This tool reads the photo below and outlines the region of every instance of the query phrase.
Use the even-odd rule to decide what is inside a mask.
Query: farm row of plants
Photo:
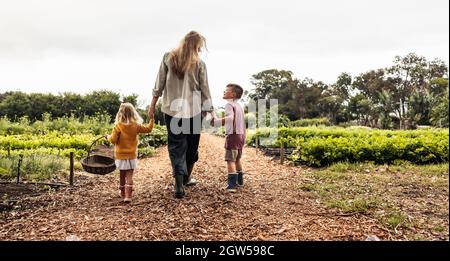
[[[26,117],[21,118],[18,122],[11,121],[4,117],[0,119],[0,179],[10,179],[16,176],[19,156],[23,156],[22,166],[20,170],[24,178],[48,180],[50,173],[56,173],[68,169],[68,165],[70,152],[73,152],[76,161],[75,168],[82,168],[78,161],[87,155],[89,148],[94,140],[103,135],[111,132],[113,126],[110,122],[109,117],[104,117],[100,115],[93,117],[86,117],[82,120],[72,117],[62,117],[51,121],[49,115],[43,115],[44,120],[30,123]],[[155,125],[152,133],[139,135],[139,142],[138,153],[139,157],[150,156],[154,154],[155,148],[167,143],[167,132],[165,126]],[[96,144],[108,144],[107,139],[102,139]]]
[[[5,156],[15,154],[21,154],[25,155],[32,154],[54,154],[64,156],[68,156],[71,151],[75,153],[75,156],[78,160],[82,155],[86,154],[91,144],[98,136],[91,134],[84,134],[70,135],[54,131],[49,133],[41,135],[27,134],[0,136],[0,155]],[[141,135],[139,148],[154,147],[158,147],[167,143],[167,139],[165,127],[157,125],[152,133],[147,135]],[[107,141],[103,139],[101,142],[105,143]]]
[[[394,131],[386,130],[380,130],[365,128],[314,127],[296,127],[298,128],[259,129],[255,131],[249,131],[247,138],[247,145],[254,146],[258,137],[259,146],[272,148],[279,147],[283,143],[284,147],[295,148],[292,159],[311,166],[323,166],[338,162],[373,162],[379,164],[389,164],[400,161],[406,161],[417,164],[424,164],[448,162],[449,158],[449,129],[411,130]]]
[[[15,121],[12,121],[5,117],[0,117],[0,135],[38,134],[41,135],[55,131],[61,134],[68,134],[73,135],[82,134],[101,135],[110,132],[112,127],[110,116],[99,114],[95,116],[85,116],[82,118],[77,118],[73,115],[52,119],[50,114],[47,113],[42,115],[42,120],[31,122],[27,116],[22,117]]]

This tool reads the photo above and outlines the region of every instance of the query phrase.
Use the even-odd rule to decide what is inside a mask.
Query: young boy
[[[225,107],[225,118],[219,118],[213,113],[212,123],[216,126],[221,125],[225,125],[225,132],[226,136],[225,145],[225,161],[227,162],[228,176],[228,184],[227,191],[232,193],[236,192],[237,186],[243,186],[243,174],[241,162],[242,150],[245,143],[245,135],[246,129],[245,125],[244,112],[241,106],[237,102],[241,97],[243,93],[243,88],[236,84],[228,84],[223,95],[223,99],[227,100],[228,102]]]

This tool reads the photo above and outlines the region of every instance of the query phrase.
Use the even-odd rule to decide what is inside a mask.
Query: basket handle
[[[88,152],[86,163],[89,163],[89,158],[92,147],[97,141],[103,138],[107,138],[106,137],[104,134],[103,136],[101,136],[94,140],[90,146]]]

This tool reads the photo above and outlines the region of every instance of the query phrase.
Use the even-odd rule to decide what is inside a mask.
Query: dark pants
[[[200,114],[191,118],[185,119],[175,118],[169,115],[165,114],[165,121],[168,133],[168,149],[173,171],[173,176],[180,175],[187,175],[187,166],[191,165],[198,161],[198,148],[200,139],[201,123],[202,118]],[[171,125],[175,125],[175,128],[171,128]]]

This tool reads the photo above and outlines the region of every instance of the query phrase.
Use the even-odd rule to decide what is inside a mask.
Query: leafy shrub
[[[449,136],[448,129],[440,129],[397,131],[356,128],[346,129],[334,127],[310,127],[306,128],[279,128],[277,137],[271,140],[270,144],[259,143],[263,146],[272,147],[279,147],[282,141],[285,147],[295,148],[293,159],[304,163],[308,165],[317,166],[329,165],[336,162],[373,162],[378,164],[382,164],[386,163],[390,164],[400,160],[418,164],[426,164],[433,163],[448,162],[449,158]],[[266,129],[262,129],[249,133],[247,137],[247,144],[254,145],[257,137],[260,139],[269,137],[271,132],[274,133],[274,130]]]

